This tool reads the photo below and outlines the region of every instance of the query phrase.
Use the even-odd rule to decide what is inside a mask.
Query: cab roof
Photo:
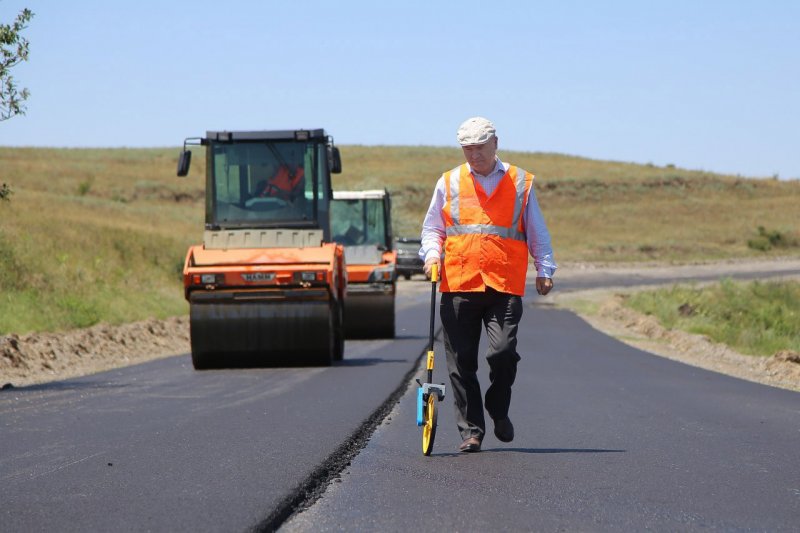
[[[268,140],[290,140],[302,141],[312,139],[326,140],[327,136],[324,129],[278,130],[242,131],[206,131],[206,137],[202,139],[205,142],[211,141],[216,142],[251,141]]]

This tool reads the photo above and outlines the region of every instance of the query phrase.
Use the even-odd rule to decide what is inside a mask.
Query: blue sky
[[[30,60],[11,71],[20,86],[30,89],[26,115],[0,123],[0,146],[129,147],[178,147],[185,138],[216,129],[277,129],[325,127],[339,144],[456,146],[455,131],[462,120],[480,114],[495,121],[501,149],[555,152],[601,159],[667,165],[753,176],[800,177],[800,1],[482,1],[442,2],[407,0],[403,2],[355,1],[181,1],[0,0],[0,22],[9,23],[24,6],[36,13],[25,34],[30,40]]]

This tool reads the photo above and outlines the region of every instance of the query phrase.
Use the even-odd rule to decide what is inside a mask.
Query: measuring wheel
[[[437,397],[435,393],[430,393],[424,407],[423,419],[422,442],[422,448],[425,456],[429,456],[433,448],[436,432],[438,415],[437,412]]]
[[[417,392],[417,425],[422,427],[422,448],[424,456],[430,456],[434,443],[438,418],[437,409],[437,403],[443,400],[445,396],[445,384],[432,384],[434,365],[434,328],[436,293],[436,283],[438,279],[438,267],[434,264],[431,273],[432,288],[431,293],[431,303],[429,341],[426,366],[427,372],[427,380],[424,384],[418,379],[419,388]]]

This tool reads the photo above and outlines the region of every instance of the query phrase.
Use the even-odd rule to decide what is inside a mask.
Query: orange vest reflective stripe
[[[464,164],[444,174],[445,190],[445,202],[443,210],[446,234],[441,288],[443,292],[480,292],[489,287],[501,292],[522,296],[524,292],[528,262],[528,250],[522,215],[526,207],[533,175],[515,166],[510,166],[491,196],[487,196],[468,169],[468,165]]]

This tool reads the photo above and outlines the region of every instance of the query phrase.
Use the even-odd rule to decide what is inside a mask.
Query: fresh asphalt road
[[[800,527],[800,394],[734,379],[645,353],[598,333],[571,312],[535,306],[528,297],[519,336],[521,360],[510,413],[516,429],[516,439],[507,445],[494,438],[490,423],[481,454],[459,454],[456,449],[461,440],[456,430],[451,396],[440,405],[438,429],[432,456],[421,455],[421,431],[415,425],[416,390],[410,389],[387,419],[373,434],[368,445],[314,505],[289,519],[280,531],[664,531],[719,530],[797,531]],[[441,366],[433,380],[445,378],[444,357],[437,357]],[[482,362],[482,384],[488,383],[486,364]]]
[[[433,457],[422,457],[412,387],[343,473],[312,506],[284,523],[285,531],[446,529],[453,530],[591,530],[648,529],[796,530],[800,515],[800,460],[795,448],[800,438],[800,395],[722,376],[649,355],[605,337],[569,312],[533,305],[538,299],[528,296],[520,336],[521,363],[511,413],[518,435],[513,443],[501,444],[489,433],[481,454],[459,455],[450,394],[442,405]],[[240,531],[263,525],[331,455],[336,453],[413,370],[426,343],[429,293],[421,281],[401,293],[397,340],[348,342],[345,363],[332,367],[194,372],[186,355],[79,379],[0,392],[0,531],[190,531]],[[437,379],[445,381],[443,349],[437,345]]]
[[[78,379],[0,391],[0,531],[243,531],[263,524],[327,458],[346,442],[395,389],[407,382],[426,344],[429,298],[413,290],[398,300],[397,339],[347,342],[345,361],[330,368],[246,369],[194,372],[189,355],[173,357]]]

